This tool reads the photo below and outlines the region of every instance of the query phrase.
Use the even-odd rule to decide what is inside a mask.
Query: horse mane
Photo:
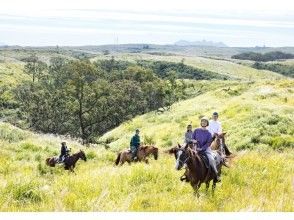
[[[147,147],[148,148],[150,147],[147,145],[143,146],[142,147],[141,145],[140,150],[146,151]]]
[[[204,175],[203,171],[207,169],[206,168],[204,162],[197,152],[194,150],[190,148],[187,148],[188,154],[191,158],[192,169],[195,170],[195,172],[196,176],[201,176],[199,175],[203,176]],[[197,170],[197,173],[196,171]]]

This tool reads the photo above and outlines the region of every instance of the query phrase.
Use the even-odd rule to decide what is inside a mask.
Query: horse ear
[[[181,148],[182,147],[178,142],[178,147]]]
[[[178,148],[174,147],[166,151],[167,153],[172,154],[176,153],[177,149]]]
[[[224,136],[225,136],[227,132],[225,132],[221,134],[223,135]]]

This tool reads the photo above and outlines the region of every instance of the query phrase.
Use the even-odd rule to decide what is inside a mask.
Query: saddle
[[[210,166],[208,157],[207,156],[204,152],[200,152],[198,153],[201,159],[202,159],[204,163],[206,168],[209,169]]]

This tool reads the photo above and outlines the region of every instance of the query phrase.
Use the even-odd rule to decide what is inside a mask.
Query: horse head
[[[185,148],[177,148],[175,153],[176,161],[175,169],[178,170],[180,170],[186,163],[190,157],[189,152],[190,149],[186,146]]]
[[[152,153],[153,155],[155,160],[159,159],[158,158],[158,148],[154,146],[152,146]]]
[[[78,154],[80,159],[81,159],[85,161],[87,161],[87,158],[83,150],[80,150]]]
[[[216,150],[222,152],[224,151],[225,142],[225,138],[224,138],[226,134],[226,132],[218,134],[215,134],[215,137],[212,143],[211,144],[211,149]]]

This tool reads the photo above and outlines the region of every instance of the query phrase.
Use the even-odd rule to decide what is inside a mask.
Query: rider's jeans
[[[209,160],[209,163],[212,167],[216,174],[218,174],[218,172],[216,166],[216,161],[215,161],[210,147],[209,146],[205,152]]]

